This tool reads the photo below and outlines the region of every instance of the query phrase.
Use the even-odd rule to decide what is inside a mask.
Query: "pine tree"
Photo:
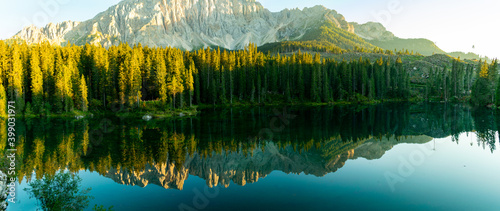
[[[234,88],[235,88],[234,79],[234,74],[233,72],[236,60],[235,55],[234,53],[231,53],[229,57],[229,68],[228,72],[229,78],[229,89],[230,103],[232,106],[233,102]]]
[[[17,44],[13,44],[12,55],[11,61],[12,67],[11,71],[8,75],[8,91],[10,98],[8,99],[13,99],[15,102],[17,113],[22,113],[25,104],[24,97],[24,92],[23,88],[24,80],[24,75],[23,64],[19,47]]]
[[[154,69],[155,69],[154,73],[155,77],[154,78],[155,86],[158,91],[158,97],[162,104],[162,106],[166,106],[166,105],[168,98],[168,93],[166,79],[167,81],[167,70],[164,57],[163,58],[162,54],[157,52],[155,55],[155,65]]]
[[[311,85],[310,89],[311,95],[311,101],[315,102],[319,102],[320,100],[320,92],[321,86],[320,75],[321,67],[319,54],[315,54],[313,68],[311,76]]]
[[[220,101],[221,103],[225,103],[226,101],[226,81],[225,77],[226,71],[225,66],[222,66],[220,73],[219,72],[220,78],[220,85],[219,83],[220,91]]]
[[[9,59],[10,61],[9,55],[9,51],[8,46],[4,41],[0,40],[0,83],[1,83],[5,84],[7,81],[8,75],[7,75],[10,68]]]
[[[56,82],[55,89],[56,87],[55,94],[55,104],[54,104],[56,113],[60,113],[66,111],[68,109],[66,101],[68,100],[67,95],[67,91],[65,90],[69,88],[67,85],[68,79],[66,76],[67,69],[68,69],[66,65],[64,65],[59,68],[58,69],[55,80]]]
[[[77,89],[75,93],[75,97],[76,107],[82,111],[88,111],[88,86],[87,88],[85,77],[82,75],[78,82]]]
[[[496,107],[500,107],[500,77],[498,81],[497,81],[496,96],[496,103],[494,103],[498,106]]]
[[[123,65],[119,65],[118,78],[118,93],[119,99],[118,99],[120,107],[120,110],[123,110],[125,105],[127,101],[126,97],[127,89],[127,73],[124,66]]]
[[[138,49],[134,49],[130,63],[129,76],[129,88],[130,92],[128,93],[129,99],[129,106],[131,106],[132,107],[135,103],[138,107],[141,99],[142,99],[142,95],[141,91],[142,87],[142,75],[140,67],[141,67],[142,63],[143,56],[142,54],[142,50]]]
[[[0,117],[6,117],[7,115],[7,97],[5,89],[2,82],[0,80]]]
[[[33,49],[31,50],[30,61],[30,68],[31,84],[32,102],[34,109],[33,111],[36,113],[41,113],[43,110],[43,74],[40,67],[39,57],[38,50]]]
[[[325,66],[325,68],[322,69],[322,75],[323,81],[322,86],[323,84],[322,91],[322,98],[323,102],[329,102],[331,101],[330,92],[330,87],[329,80],[328,71]],[[323,62],[324,64],[326,63],[324,62]]]
[[[194,61],[190,60],[190,63],[188,72],[187,76],[185,80],[187,90],[189,91],[189,102],[191,108],[192,106],[192,101],[194,89],[194,80],[193,75],[195,71],[196,73],[196,69]]]
[[[167,77],[167,89],[169,93],[169,94],[173,96],[173,107],[175,110],[176,99],[176,95],[184,91],[184,87],[182,85],[183,82],[181,78],[180,66],[179,63],[180,59],[181,58],[177,57],[173,59],[171,67],[171,72]]]
[[[299,97],[300,100],[304,100],[305,96],[305,90],[304,77],[302,63],[300,60],[297,65],[298,69],[298,75],[296,85],[297,83],[297,89]],[[288,85],[289,87],[289,84]]]
[[[285,94],[287,102],[291,102],[292,101],[291,94],[290,82],[286,82]]]
[[[491,84],[489,80],[490,79],[489,72],[489,68],[486,62],[482,63],[480,63],[479,74],[478,72],[478,77],[474,83],[472,88],[471,99],[472,104],[476,105],[477,106],[482,106],[486,105],[490,103],[491,97],[490,98],[491,90]]]

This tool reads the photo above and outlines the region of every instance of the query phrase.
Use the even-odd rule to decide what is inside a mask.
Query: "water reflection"
[[[88,170],[112,179],[117,183],[142,187],[153,184],[169,189],[183,189],[186,179],[191,175],[204,179],[209,187],[221,185],[227,187],[232,182],[239,185],[256,182],[276,170],[296,174],[303,173],[318,176],[322,176],[336,171],[344,166],[346,160],[362,157],[368,159],[378,159],[388,150],[400,143],[425,143],[437,138],[453,136],[455,141],[459,142],[458,135],[464,132],[476,131],[479,145],[495,151],[495,136],[500,118],[490,111],[474,110],[462,105],[424,104],[420,105],[383,105],[352,108],[346,107],[313,107],[287,108],[286,112],[297,116],[279,130],[274,130],[271,139],[269,134],[260,136],[262,129],[274,127],[272,119],[279,118],[283,108],[226,109],[204,110],[200,117],[175,120],[161,120],[146,122],[140,119],[105,117],[82,120],[30,120],[18,122],[17,129],[18,141],[16,145],[19,163],[17,170],[19,181],[30,181],[34,179],[40,179],[45,175],[55,175],[60,169],[75,173],[81,170]],[[0,147],[5,148],[6,142],[1,142]],[[2,132],[0,138],[7,135]]]

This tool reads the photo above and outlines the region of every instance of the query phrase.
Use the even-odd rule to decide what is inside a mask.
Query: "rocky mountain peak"
[[[355,33],[359,36],[367,40],[378,40],[385,41],[392,40],[396,38],[394,34],[386,29],[381,23],[375,22],[368,22],[363,24],[359,24],[355,22],[351,22],[350,24],[352,24],[355,30]]]
[[[141,43],[153,47],[158,46],[163,47],[167,46],[190,50],[210,46],[219,46],[229,49],[241,49],[249,43],[252,42],[258,45],[274,42],[299,39],[309,30],[320,25],[326,21],[332,22],[338,27],[353,33],[355,28],[346,21],[342,15],[323,6],[317,6],[303,9],[285,10],[273,13],[266,9],[259,3],[253,0],[125,0],[97,15],[92,19],[80,23],[74,22],[64,22],[60,24],[49,24],[43,28],[29,27],[22,30],[13,38],[25,40],[29,43],[35,43],[45,40],[55,44],[62,44],[68,41],[80,45],[87,43],[100,44],[106,47],[124,42],[131,44]]]

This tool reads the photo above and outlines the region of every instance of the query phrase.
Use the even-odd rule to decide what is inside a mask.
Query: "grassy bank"
[[[130,109],[122,109],[115,112],[107,110],[95,110],[83,112],[84,111],[74,110],[69,112],[55,113],[50,113],[46,112],[37,114],[32,113],[28,113],[20,114],[16,115],[17,118],[72,118],[79,119],[91,117],[96,116],[112,116],[132,118],[143,118],[144,116],[148,116],[152,118],[160,119],[167,118],[176,118],[188,116],[194,116],[198,114],[198,106],[189,107],[174,109],[161,109],[154,106],[143,106],[145,107]],[[0,118],[7,118],[7,116],[0,116]]]
[[[155,101],[143,102],[141,106],[134,108],[130,108],[116,109],[119,111],[113,112],[108,109],[96,110],[85,112],[75,110],[70,112],[58,113],[44,113],[40,114],[26,113],[22,115],[17,115],[17,117],[32,118],[74,118],[78,119],[96,116],[113,116],[131,118],[140,118],[155,119],[178,118],[193,116],[199,115],[199,110],[211,108],[243,108],[261,106],[362,106],[375,105],[385,103],[411,103],[434,102],[445,102],[438,98],[431,98],[427,100],[420,97],[415,97],[408,99],[398,99],[396,98],[380,100],[373,100],[363,97],[359,97],[354,99],[328,102],[308,102],[297,100],[287,101],[282,98],[277,98],[277,100],[258,103],[259,102],[239,101],[232,103],[201,104],[196,106],[179,108],[174,108],[162,106]],[[456,99],[448,102],[453,103],[468,102],[468,98]]]

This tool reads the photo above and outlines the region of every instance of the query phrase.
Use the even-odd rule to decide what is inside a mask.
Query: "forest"
[[[336,61],[330,58],[322,58],[320,54],[305,53],[300,50],[284,55],[259,52],[255,44],[250,44],[243,50],[232,51],[206,48],[191,52],[173,48],[153,48],[137,45],[132,47],[125,43],[107,49],[96,45],[77,46],[68,43],[65,47],[51,45],[47,43],[32,45],[14,43],[8,44],[0,40],[0,116],[7,116],[7,101],[15,101],[16,113],[31,115],[45,115],[79,111],[130,111],[147,107],[162,110],[187,108],[196,105],[224,105],[247,104],[253,105],[349,102],[377,102],[390,100],[407,101],[411,99],[449,101],[469,100],[475,106],[500,105],[500,86],[498,82],[497,61],[491,63],[481,62],[476,65],[466,64],[455,58],[450,66],[446,65],[441,68],[434,68],[426,75],[427,79],[425,84],[412,84],[409,77],[413,69],[405,68],[400,57],[389,52],[392,58],[372,61],[361,57],[357,60],[345,61]],[[388,53],[381,50],[377,53],[383,54]]]

